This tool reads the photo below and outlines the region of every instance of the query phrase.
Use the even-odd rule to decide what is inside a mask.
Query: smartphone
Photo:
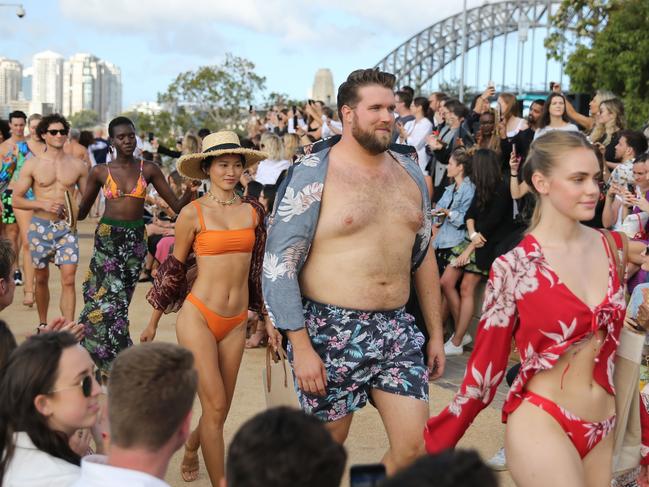
[[[553,81],[552,80],[549,84],[549,88],[551,92],[552,91],[556,83]]]
[[[352,466],[350,470],[350,487],[374,487],[379,485],[386,477],[385,465],[378,463],[378,464],[356,465]]]
[[[155,137],[153,132],[149,132],[148,135],[148,141],[151,142],[153,141]]]

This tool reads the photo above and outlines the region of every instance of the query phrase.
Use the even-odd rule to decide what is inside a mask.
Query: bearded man
[[[389,474],[403,468],[424,452],[422,433],[428,414],[428,379],[441,376],[444,366],[439,279],[433,252],[428,250],[431,233],[430,198],[420,168],[413,158],[389,150],[394,122],[394,76],[374,69],[355,70],[339,88],[337,102],[344,133],[337,144],[305,156],[292,168],[280,188],[270,223],[264,263],[263,291],[267,309],[275,327],[287,333],[298,398],[303,409],[323,420],[335,439],[344,443],[355,411],[363,407],[369,399],[379,411],[391,445],[383,460]],[[409,293],[413,277],[430,340],[426,349],[430,371],[424,364],[422,335],[404,309]]]

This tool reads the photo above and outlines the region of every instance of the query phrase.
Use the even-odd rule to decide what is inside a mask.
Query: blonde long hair
[[[294,134],[288,133],[283,136],[283,144],[284,148],[283,155],[283,159],[287,160],[292,162],[300,146],[300,139],[298,135]]]
[[[531,192],[535,197],[535,206],[531,221],[527,231],[529,233],[539,225],[541,218],[541,201],[540,196],[532,181],[532,177],[534,173],[539,172],[546,177],[549,176],[558,161],[561,160],[565,153],[571,150],[582,148],[590,149],[597,157],[597,151],[584,135],[578,132],[572,132],[556,130],[546,133],[532,142],[525,162],[522,167],[522,175],[523,179],[527,184]]]
[[[261,150],[269,155],[268,159],[270,160],[277,161],[282,160],[283,152],[283,144],[281,139],[276,134],[265,132],[267,133],[262,134],[260,141]]]
[[[605,136],[604,140],[602,141],[603,145],[608,145],[615,133],[626,128],[626,122],[624,106],[622,101],[617,98],[600,101],[600,108],[603,106],[615,117],[605,124],[601,123],[596,123],[591,132],[590,137],[591,141],[595,142],[599,141]]]

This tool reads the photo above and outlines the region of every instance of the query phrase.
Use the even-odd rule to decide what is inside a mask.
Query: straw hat
[[[176,166],[179,173],[186,177],[194,179],[207,179],[210,177],[201,170],[201,161],[206,158],[210,157],[214,157],[226,154],[240,154],[244,156],[245,160],[244,169],[269,157],[266,153],[250,149],[242,148],[240,144],[239,138],[236,133],[229,131],[221,131],[211,134],[205,137],[202,142],[202,153],[189,154],[182,156],[177,162]]]

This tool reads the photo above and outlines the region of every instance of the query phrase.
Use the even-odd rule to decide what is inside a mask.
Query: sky
[[[247,58],[256,65],[256,72],[266,78],[267,91],[281,92],[300,99],[306,98],[318,68],[331,68],[336,86],[354,69],[372,66],[408,38],[436,22],[462,10],[462,0],[311,0],[305,1],[289,0],[26,0],[22,2],[27,15],[20,20],[11,8],[0,8],[3,35],[0,41],[0,55],[20,61],[25,68],[31,66],[34,53],[52,49],[67,58],[76,53],[86,52],[117,65],[122,69],[123,103],[125,109],[137,102],[156,100],[158,92],[163,92],[180,72],[222,62],[226,53]],[[482,4],[486,0],[468,0],[468,8]]]

